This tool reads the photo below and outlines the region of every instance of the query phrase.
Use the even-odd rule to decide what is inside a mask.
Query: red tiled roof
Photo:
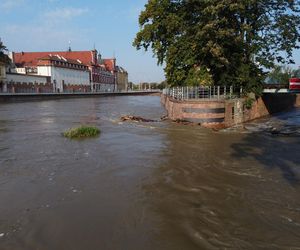
[[[103,59],[104,64],[107,69],[107,70],[112,71],[116,70],[115,69],[115,65],[116,67],[115,63],[115,59]]]
[[[39,65],[39,61],[44,60],[56,61],[65,62],[78,65],[84,65],[79,59],[75,60],[74,59],[66,58],[62,56],[49,54],[49,55],[46,56],[38,59],[38,63]]]
[[[83,64],[88,65],[93,65],[93,51],[70,51],[72,52],[66,51],[59,51],[57,52],[22,52],[14,53],[13,56],[14,63],[18,66],[37,66],[39,59],[50,55],[57,55],[62,56],[66,58],[75,60],[79,59]]]

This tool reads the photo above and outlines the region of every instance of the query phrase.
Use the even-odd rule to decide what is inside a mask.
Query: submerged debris
[[[122,121],[129,121],[144,122],[158,122],[157,120],[147,119],[137,116],[127,115],[125,116],[123,116],[119,119]]]
[[[201,123],[196,123],[182,119],[175,119],[177,120],[173,120],[173,122],[184,125],[201,125]]]

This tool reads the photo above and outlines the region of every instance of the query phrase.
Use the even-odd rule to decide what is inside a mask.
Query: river
[[[165,112],[156,96],[121,96],[0,104],[0,248],[5,250],[28,249],[58,250],[63,249],[166,249],[300,249],[300,135],[300,110],[253,122],[241,127],[219,131],[215,131],[195,126],[175,124],[169,121],[148,123],[120,122],[120,116],[130,114],[158,120]],[[67,129],[81,124],[95,125],[101,129],[101,137],[83,140],[68,140],[60,134]],[[290,134],[270,133],[269,127],[292,126],[294,133]]]

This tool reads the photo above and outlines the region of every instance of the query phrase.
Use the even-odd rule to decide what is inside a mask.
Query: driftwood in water
[[[146,119],[138,116],[126,115],[127,116],[123,116],[119,119],[122,121],[129,121],[144,122],[157,122],[157,120]]]
[[[180,119],[175,119],[177,120],[173,120],[173,122],[184,125],[200,125],[200,123],[198,124],[199,123],[194,123],[186,120]]]

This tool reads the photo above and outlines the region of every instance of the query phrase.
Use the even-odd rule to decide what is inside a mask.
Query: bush
[[[100,130],[96,127],[81,126],[77,128],[72,128],[63,133],[64,137],[71,138],[69,139],[80,138],[95,137],[99,135],[100,134]]]
[[[250,97],[248,97],[245,101],[244,105],[246,109],[251,109],[254,101],[255,101],[255,99]]]

